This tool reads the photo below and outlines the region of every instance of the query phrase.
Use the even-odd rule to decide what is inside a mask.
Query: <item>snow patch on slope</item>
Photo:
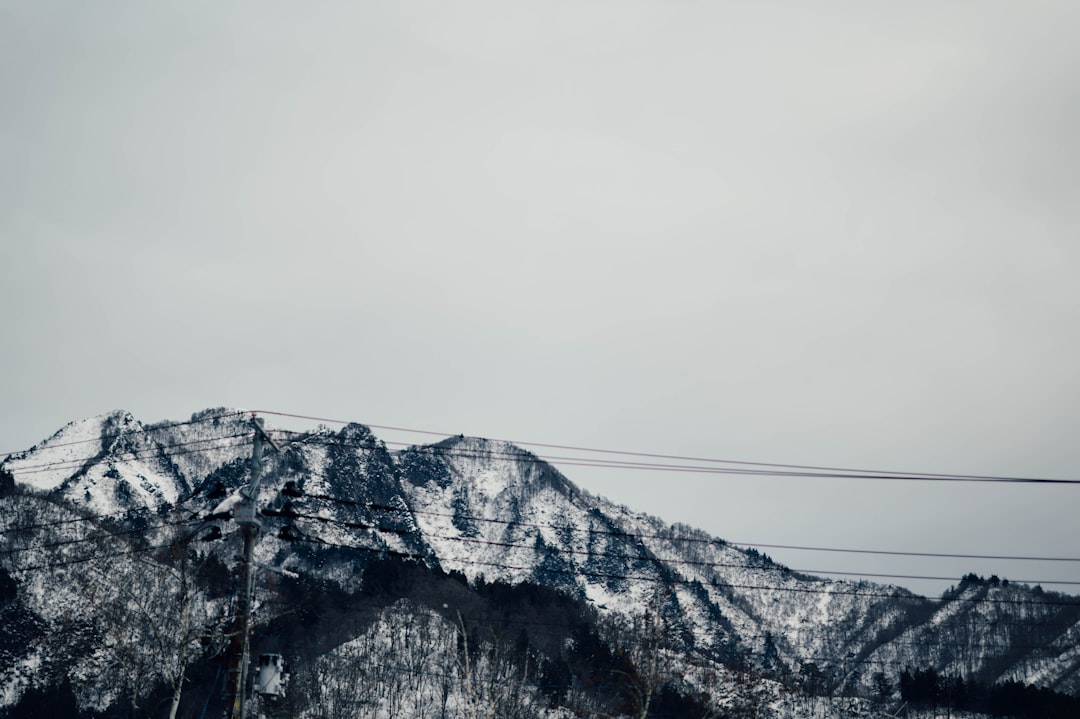
[[[110,413],[69,423],[51,437],[23,452],[11,455],[3,464],[4,468],[16,476],[17,482],[43,492],[53,491],[62,485],[68,478],[102,453],[102,426],[107,419],[115,417],[130,417],[127,413],[116,411]]]

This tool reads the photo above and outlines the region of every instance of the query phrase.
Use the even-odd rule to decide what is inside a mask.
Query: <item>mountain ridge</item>
[[[379,557],[402,557],[475,583],[532,584],[565,592],[616,623],[640,622],[644,608],[661,605],[687,656],[722,666],[750,668],[779,681],[800,684],[809,674],[835,692],[871,694],[877,667],[931,667],[945,675],[952,672],[985,681],[1018,680],[1074,694],[1080,689],[1080,599],[1019,586],[992,586],[969,582],[937,601],[894,586],[828,579],[795,573],[758,552],[737,547],[695,529],[667,523],[583,491],[557,469],[526,450],[506,442],[458,436],[393,452],[364,425],[350,424],[335,432],[326,426],[296,434],[269,427],[283,441],[280,453],[267,453],[259,504],[269,510],[255,557],[261,566],[335,585],[348,592],[363,590],[367,567]],[[246,483],[250,451],[249,412],[221,408],[194,413],[189,421],[144,424],[122,410],[68,424],[45,441],[0,463],[19,489],[103,516],[138,513],[161,518],[179,510],[205,514],[218,502],[209,495],[237,490]],[[229,521],[216,520],[228,543],[236,532]],[[25,608],[31,611],[42,595],[26,595]]]

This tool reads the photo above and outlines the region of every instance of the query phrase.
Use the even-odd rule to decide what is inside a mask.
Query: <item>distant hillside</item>
[[[947,692],[962,689],[969,709],[994,710],[990,687],[1041,687],[1030,703],[1072,712],[1069,696],[1080,695],[1080,598],[971,576],[938,599],[920,597],[898,587],[798,575],[761,554],[591,496],[546,462],[511,444],[461,436],[392,453],[366,426],[298,432],[269,428],[282,451],[265,453],[261,489],[262,531],[256,552],[254,652],[282,654],[291,675],[287,697],[258,700],[269,716],[505,717],[638,716],[661,717],[773,717],[880,716],[880,710],[953,701]],[[248,482],[252,432],[247,413],[215,408],[183,422],[144,424],[123,411],[76,422],[0,465],[0,596],[5,632],[0,641],[0,704],[11,717],[49,711],[86,716],[221,716],[224,655],[235,616],[240,534],[228,511]]]

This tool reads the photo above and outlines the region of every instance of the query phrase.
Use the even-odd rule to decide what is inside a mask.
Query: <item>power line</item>
[[[47,439],[25,450],[18,450],[4,453],[0,453],[6,460],[15,455],[32,452],[38,450],[69,446],[94,442],[102,442],[123,437],[132,437],[138,434],[144,434],[197,424],[239,415],[248,414],[243,409],[229,412],[185,421],[164,423],[141,427],[134,431],[124,431],[101,435],[88,439],[56,443],[50,443]]]
[[[931,575],[891,574],[885,573],[793,568],[789,571],[833,575],[901,579],[916,579],[946,581],[956,581],[958,578]],[[158,454],[167,449],[209,442],[220,443],[222,440],[245,436],[243,435],[231,435],[226,437],[195,440],[150,448],[142,451],[151,451]],[[707,566],[735,566],[721,563],[695,562],[689,560],[659,559],[644,557],[618,556],[622,559],[656,561],[671,564],[695,564]],[[886,552],[879,550],[834,550],[841,551],[874,554],[901,554],[909,556],[958,556],[935,553],[899,552]],[[702,541],[712,544],[716,540],[704,540],[692,538],[679,538],[660,535],[638,535],[639,537],[661,539],[668,541]],[[1025,583],[1044,584],[1075,585],[1080,583],[1067,580],[1025,580],[1012,580]],[[184,454],[190,451],[207,451],[225,448],[232,445],[219,445],[172,453],[172,455]],[[583,531],[575,527],[562,527],[555,525],[530,524],[539,527],[545,526],[562,531]],[[461,517],[469,521],[497,522],[507,524],[512,522],[476,517]],[[1019,557],[980,555],[979,558],[1020,559]],[[1073,558],[1051,558],[1057,561],[1080,561]],[[459,541],[471,541],[462,538],[444,537],[444,539]],[[632,536],[624,532],[606,532],[617,535]],[[425,512],[432,515],[452,516],[443,513]],[[374,448],[368,444],[363,444],[360,448]],[[417,514],[426,514],[420,510],[412,510]],[[386,508],[399,512],[400,508]],[[378,528],[358,526],[353,528]],[[521,522],[517,524],[528,525],[531,523]],[[520,459],[519,455],[514,455],[514,459]],[[127,453],[137,454],[138,450]],[[1039,558],[1023,558],[1034,560]]]
[[[753,544],[729,541],[712,538],[679,536],[671,534],[651,534],[582,527],[574,525],[563,525],[529,522],[521,520],[507,520],[414,509],[406,509],[374,503],[359,502],[318,494],[308,494],[307,497],[387,512],[407,512],[415,515],[443,517],[468,522],[477,522],[507,526],[517,526],[585,534],[594,534],[631,539],[651,539],[679,543],[702,544],[720,547],[732,546],[772,547],[878,555],[876,554],[939,558],[968,558],[1037,561],[1046,560],[1072,562],[1080,562],[1080,558],[1066,557],[1045,558],[1010,555],[973,555],[921,552],[911,552],[813,547],[788,545]],[[822,570],[797,570],[790,571],[826,571]]]
[[[582,462],[576,458],[558,457],[541,458],[527,453],[461,451],[429,446],[425,447],[413,447],[412,451],[464,458],[507,458],[517,462],[528,461],[545,464],[549,460],[564,460],[581,465],[658,470],[723,472],[728,473],[743,473],[738,470],[716,470],[715,468],[626,462],[606,463]],[[998,555],[975,555],[922,552],[913,552],[815,547],[802,547],[795,545],[739,543],[748,546],[807,550],[906,556],[968,558],[1005,560],[1046,561],[1080,561],[1080,558],[1058,557],[1029,557]],[[616,450],[600,450],[582,447],[522,442],[538,446],[558,447],[580,451],[590,451],[616,454],[713,462],[731,462],[735,461]],[[239,434],[218,438],[207,438],[122,452],[118,455],[130,454],[134,458],[145,452],[156,454],[168,449],[188,445],[218,441],[245,436]],[[20,474],[27,474],[36,471],[55,471],[60,468],[72,468],[83,464],[91,458],[84,460],[69,460],[22,467],[13,471]],[[242,410],[188,421],[144,428],[141,432],[178,427],[243,414]],[[986,477],[970,475],[934,475],[922,474],[916,476],[958,479],[972,479],[1000,481],[1018,481],[1022,478]],[[315,442],[331,445],[343,445],[361,448],[377,448],[379,444],[365,443],[359,444],[319,438]],[[330,422],[343,422],[336,420],[268,411],[262,411],[269,414]],[[806,465],[781,465],[770,463],[758,463],[738,462],[763,466],[794,467],[817,469],[831,469]],[[864,576],[875,576],[917,579],[924,578],[920,576],[868,574]],[[436,434],[422,430],[408,430],[404,428],[381,425],[369,425],[382,428]],[[917,475],[885,477],[859,474],[860,478],[911,478]],[[136,433],[126,432],[111,435],[115,437],[130,436]],[[1059,482],[1072,482],[1072,480],[1045,480]],[[844,470],[854,472],[867,472],[870,470]],[[213,449],[224,449],[228,446],[218,446]],[[80,442],[99,441],[95,439]],[[175,451],[173,455],[184,454]],[[931,580],[937,577],[924,577]],[[1057,582],[1063,584],[1072,582]]]
[[[799,547],[792,545],[768,545],[762,544],[753,546],[795,548],[819,551],[832,551],[858,553],[932,557],[953,557],[1014,560],[1080,561],[1080,558],[1065,558],[1013,557],[1002,555],[967,555],[921,552],[898,552],[875,550]],[[545,463],[543,459],[525,452],[467,451],[438,447],[411,448],[415,451],[424,451],[443,456],[489,459],[507,458],[517,462],[530,461],[537,463]],[[243,433],[215,438],[206,438],[121,452],[118,455],[130,454],[134,457],[147,452],[157,455],[173,456],[198,451],[210,451],[241,445],[222,445],[169,453],[164,450],[191,445],[213,442],[218,444],[223,440],[244,437]],[[952,577],[946,577],[919,575],[910,575],[822,570],[794,569],[790,571],[853,576],[906,579],[956,580]],[[24,467],[16,471],[20,473],[31,473],[35,471],[55,471],[57,467],[66,464],[80,466],[91,458],[85,460],[71,460]],[[342,442],[328,438],[308,436],[317,443],[332,445],[340,445],[371,449],[378,448],[379,444]],[[162,429],[208,421],[218,418],[242,414],[240,411],[226,414],[149,429]],[[638,535],[672,541],[703,541],[714,544],[716,540],[666,537],[659,535]],[[1015,580],[1013,581],[1052,584],[1080,584],[1080,582],[1045,580]],[[639,468],[655,469],[664,466],[653,464],[641,464]],[[687,560],[658,560],[670,563],[694,564]],[[546,525],[556,529],[582,531],[571,527],[559,527],[552,525]],[[500,521],[474,517],[465,519],[476,521]],[[709,470],[702,467],[684,467],[680,469],[699,470]],[[618,462],[619,467],[629,466],[636,463]],[[120,433],[115,436],[130,436],[135,433]],[[712,564],[712,566],[724,566],[718,563],[702,563],[697,564]],[[624,453],[651,456],[644,453]],[[622,532],[611,532],[611,534],[627,534]],[[418,514],[422,514],[421,510],[413,510]],[[641,556],[636,559],[649,559]]]
[[[406,446],[405,452],[462,459],[503,460],[540,466],[569,466],[642,471],[721,475],[830,479],[848,479],[882,481],[970,482],[1080,485],[1080,479],[1002,478],[964,476],[960,475],[950,476],[903,475],[799,472],[772,470],[750,470],[684,465],[605,460],[538,455],[525,451],[482,450],[469,448],[444,447],[437,445],[416,446],[405,443],[374,439],[355,442],[304,433],[283,431],[290,434],[300,435],[302,442],[360,449],[378,449],[387,445]]]
[[[0,534],[33,530],[69,524],[110,519],[133,518],[141,514],[145,514],[155,511],[149,507],[141,507],[124,511],[85,515],[69,519],[23,525],[11,526],[0,528]]]
[[[858,549],[759,543],[725,540],[728,544],[758,548],[765,548],[828,552],[865,554],[895,556],[927,557],[932,558],[954,558],[1023,561],[1080,562],[1080,557],[1054,557],[1034,556],[946,553],[903,551]]]
[[[176,543],[163,544],[97,555],[87,556],[50,563],[28,566],[12,568],[5,570],[10,574],[22,573],[50,569],[98,560],[136,554],[143,554],[158,550],[172,547]]]
[[[109,539],[117,539],[127,535],[151,532],[155,530],[200,523],[204,520],[197,518],[193,518],[144,527],[132,528],[83,537],[64,540],[31,546],[15,547],[0,550],[0,556],[39,551],[64,546]]]
[[[1080,557],[1049,557],[1006,555],[990,555],[842,548],[742,542],[661,535],[633,534],[619,531],[597,530],[587,530],[596,533],[672,541],[727,545],[737,545],[766,548],[779,548],[797,550],[895,556],[959,558],[984,559],[1010,561],[1037,561],[1080,562]],[[215,442],[213,446],[189,449],[185,451],[165,452],[167,457],[198,452],[207,452],[247,445],[244,433],[221,437],[195,440],[124,452],[134,455],[146,452],[156,456],[165,450],[197,444]],[[870,576],[882,578],[941,580],[955,579],[950,577],[816,570],[792,569],[798,571],[854,576]],[[561,531],[585,531],[577,527],[505,521],[478,517],[461,517],[468,521],[494,522],[527,526],[552,528]],[[343,444],[354,448],[371,449],[378,446],[366,443],[345,443],[315,439],[316,443],[336,446]],[[56,462],[45,465],[33,465],[33,467],[48,467],[48,469],[19,469],[18,473],[55,470]],[[1021,582],[1055,584],[1078,584],[1071,581],[1059,581],[1013,580]],[[445,451],[440,455],[474,457],[475,453],[456,453]],[[416,514],[429,514],[439,516],[452,516],[444,513],[427,512],[412,510]],[[517,461],[521,461],[521,456],[499,453]],[[243,442],[221,443],[225,440],[243,438]],[[80,467],[85,462],[77,459],[73,464]],[[335,501],[343,501],[328,497],[321,497]],[[385,509],[400,511],[397,507]],[[370,505],[375,509],[382,509],[376,505]],[[12,531],[14,527],[0,531]]]
[[[49,568],[67,565],[85,561],[91,561],[100,557],[90,557],[86,558],[70,560],[37,567],[25,567],[14,571],[28,571],[31,569]],[[168,547],[172,545],[159,545],[159,547],[148,548],[131,552],[118,552],[107,556],[119,556],[125,554],[131,554],[140,551],[149,551],[156,548]],[[496,565],[491,563],[479,562],[467,562],[469,563],[496,566],[507,566],[508,568],[525,569],[520,567],[509,567],[509,565]],[[353,528],[364,528],[380,530],[380,528],[371,526],[361,525],[352,527]],[[418,555],[412,554],[412,555],[397,553],[400,556],[408,556],[414,558],[423,558]],[[650,578],[626,576],[625,579],[639,579],[646,580]],[[788,590],[787,588],[771,587],[757,587],[768,589]],[[464,562],[468,560],[448,560],[455,562]],[[361,549],[363,548],[349,547],[353,549]],[[835,594],[845,592],[829,592]],[[726,585],[734,587],[740,585]],[[347,526],[350,523],[342,523]],[[380,550],[387,554],[386,550]],[[586,573],[582,572],[583,575],[592,573]],[[614,576],[612,575],[600,575],[603,576]],[[497,544],[495,543],[484,542],[491,544]],[[522,546],[520,545],[509,545],[512,546]],[[323,542],[325,545],[330,543]]]
[[[679,578],[622,574],[611,572],[601,572],[578,569],[571,570],[545,567],[543,573],[608,580],[618,580],[698,586],[711,586],[715,588],[772,591],[800,594],[816,594],[888,599],[900,601],[981,603],[1036,606],[1080,606],[1080,598],[1068,600],[1041,599],[1033,600],[981,597],[928,598],[911,593],[903,594],[835,588],[831,589],[808,587],[786,587],[766,585]],[[293,540],[361,552],[384,554],[399,558],[426,561],[431,558],[414,552],[403,552],[386,548],[373,548],[342,544],[314,537],[298,536]],[[481,566],[525,572],[537,571],[537,567],[469,559],[437,557],[439,564],[449,563],[462,565]]]
[[[115,521],[119,522],[129,519],[137,519],[143,516],[155,514],[160,509],[149,506],[144,506],[121,511],[92,514],[82,514],[76,517],[32,524],[12,525],[0,528],[0,534],[24,532],[86,522],[98,522]],[[172,509],[180,509],[185,505],[196,499],[197,495],[192,495],[172,505]],[[52,505],[58,509],[72,513],[80,511],[77,506],[65,507],[61,505]],[[46,497],[31,495],[24,495],[28,498],[50,503]],[[190,521],[201,521],[196,517],[192,517]]]
[[[926,601],[951,601],[955,599],[934,600],[910,595],[885,594],[874,592],[817,590],[806,588],[740,584],[723,582],[651,577],[607,572],[573,571],[547,569],[557,573],[586,577],[686,584],[709,584],[720,587],[829,594],[848,594],[859,596],[900,599],[922,599]],[[583,554],[633,560],[650,561],[659,564],[685,564],[800,573],[817,571],[832,573],[821,570],[789,569],[781,566],[753,567],[716,562],[700,562],[653,557],[596,553],[551,548],[551,551],[563,554]],[[144,528],[138,528],[107,534],[62,541],[51,544],[9,549],[0,553],[5,555],[97,540],[172,526],[194,523],[201,520],[195,518]],[[428,561],[431,557],[426,555],[383,548],[370,548],[329,542],[320,538],[300,537],[299,540],[358,551],[377,553],[400,558]],[[395,534],[409,534],[410,530],[380,527],[363,523],[350,522],[312,515],[281,514],[286,517],[332,523],[352,529],[367,529]],[[524,571],[536,568],[475,560],[452,558],[438,558],[439,562],[487,566]],[[1077,606],[1077,602],[1009,600],[998,598],[960,598],[964,601],[984,601],[994,603],[1023,604],[1048,604],[1056,606]],[[508,548],[529,549],[524,545],[467,538],[426,535],[432,539],[443,539]],[[26,525],[21,529],[38,528],[96,518],[89,517],[35,525]],[[844,574],[855,576],[902,577],[906,575],[880,575],[853,572]],[[83,560],[72,560],[40,566],[44,567],[59,566],[81,561],[90,561],[94,556]],[[1053,584],[1062,583],[1051,580],[1013,580],[1021,582]],[[950,580],[954,577],[913,577]],[[25,571],[33,567],[16,570]]]
[[[115,452],[111,457],[119,459],[134,460],[150,458],[161,456],[171,457],[198,452],[205,452],[237,446],[242,446],[242,443],[230,443],[217,446],[191,449],[187,451],[169,452],[164,451],[170,449],[246,437],[242,432],[218,437],[196,439],[165,445],[157,445]],[[83,458],[65,459],[20,467],[13,467],[6,470],[14,476],[47,472],[60,471],[80,468],[94,459],[96,455]]]
[[[808,662],[823,662],[826,667],[883,666],[893,666],[910,668],[910,661],[906,659],[885,660],[866,657],[859,659],[850,658],[846,659],[825,655],[795,655],[790,659],[804,664]],[[308,643],[283,640],[280,637],[260,632],[258,636],[278,646],[293,647],[303,647],[304,651],[295,653],[317,658],[325,657],[335,661],[353,663],[359,657],[350,657],[339,652],[340,646],[329,649],[322,649]],[[755,634],[734,637],[743,641],[744,649],[749,656],[764,656],[764,652],[751,651],[744,640],[755,640],[776,639],[772,634]],[[1017,644],[1000,644],[986,645],[979,646],[1000,649],[1027,650],[1033,651],[1047,648],[1045,645]],[[940,648],[941,644],[926,642],[901,642],[900,645],[912,649],[932,650]],[[498,624],[489,620],[466,617],[461,618],[476,627],[486,624]],[[546,685],[551,687],[568,688],[601,688],[601,685]],[[505,618],[501,623],[515,625],[529,623]],[[380,617],[385,613],[371,607],[367,612]],[[436,612],[440,619],[457,629],[449,620]],[[562,636],[555,633],[538,633],[542,636]],[[574,629],[573,625],[552,625],[554,627],[561,626],[566,629]],[[722,661],[713,658],[709,660],[725,667]],[[601,638],[607,644],[617,643],[608,638]],[[387,665],[369,664],[369,665],[387,669]],[[881,648],[891,646],[894,642],[878,646]],[[404,671],[412,671],[406,667]]]
[[[753,547],[790,549],[795,550],[902,556],[986,559],[1009,561],[1054,561],[1079,562],[1080,558],[1068,557],[1048,557],[922,552],[838,548],[728,541],[726,543]],[[469,458],[505,458],[520,462],[524,461],[536,464],[546,464],[546,460],[527,453],[488,452],[480,453],[433,447],[413,447],[413,451],[425,451],[442,456]],[[274,430],[302,436],[318,444],[346,446],[364,449],[378,449],[378,442],[344,442],[338,439],[321,437],[283,430]],[[159,450],[206,442],[215,442],[225,439],[246,437],[240,433],[223,437],[202,439],[168,445],[126,451],[120,454],[130,454],[137,459],[139,454],[144,452],[156,455]],[[17,474],[27,474],[33,471],[55,471],[60,468],[72,468],[80,466],[93,457],[89,457],[85,460],[65,460],[60,462],[35,465],[14,470]],[[216,419],[244,414],[242,411],[238,411],[190,421],[152,427],[147,430],[165,429],[209,421]],[[331,422],[342,422],[342,421],[276,412],[261,411],[268,414]],[[623,452],[612,450],[595,450],[613,453],[650,456],[678,457],[674,455],[655,455],[646,453]],[[233,445],[223,445],[205,449],[224,449],[245,444],[237,443]],[[402,428],[396,428],[383,425],[368,425],[377,427],[407,431]],[[701,458],[686,458],[701,461],[715,461],[720,462],[726,460],[708,460]],[[662,465],[642,465],[646,468],[655,469]],[[132,435],[134,433],[117,433],[115,437]],[[684,538],[680,541],[703,541]],[[188,452],[176,452],[169,455],[185,454]],[[585,449],[587,448],[567,447],[573,449]],[[406,444],[392,442],[388,444]],[[710,542],[716,540],[704,540]]]
[[[536,636],[564,637],[566,633],[590,625],[586,620],[569,623],[526,619],[509,616],[504,612],[488,616],[458,615],[465,623],[474,626],[502,627],[507,626],[527,628],[537,627],[545,631],[532,631]],[[945,643],[956,643],[955,636],[944,637],[941,641],[936,642],[906,638],[902,634],[890,639],[880,641],[872,651],[877,651],[882,648],[896,646],[928,649],[939,648]],[[1037,623],[995,620],[994,626],[1002,626],[1058,630],[1070,629],[1077,626],[1077,622],[1041,622]],[[391,605],[368,602],[366,603],[349,603],[350,616],[361,614],[383,614]],[[956,635],[954,630],[967,631],[974,629],[985,629],[986,623],[982,617],[968,617],[960,623],[952,616],[949,627],[951,634]],[[752,633],[738,633],[731,635],[745,642],[751,640],[766,641],[775,641],[783,636],[771,631],[760,631]],[[998,641],[987,643],[980,641],[980,645],[996,648],[1046,649],[1047,643],[1037,645]],[[929,627],[915,624],[910,629],[932,631]],[[436,614],[444,616],[435,608],[427,604],[428,609]],[[1065,636],[1064,631],[1058,633],[1057,640]],[[832,643],[844,643],[842,638]],[[421,606],[425,606],[423,602],[416,602]]]
[[[607,558],[622,560],[652,562],[662,566],[675,565],[715,568],[748,569],[786,573],[839,575],[843,576],[951,581],[959,581],[963,578],[952,576],[934,576],[797,568],[778,565],[758,567],[748,567],[744,564],[671,558],[654,556],[618,554],[609,552],[553,548],[549,549],[560,554]],[[284,517],[331,523],[351,528],[403,535],[413,534],[411,529],[385,528],[360,522],[351,522],[313,515],[308,515],[291,512],[279,514]],[[441,540],[497,547],[503,549],[533,549],[528,545],[479,539],[471,537],[437,535],[417,529],[425,540]],[[1016,583],[1037,584],[1080,585],[1080,581],[1056,580],[1015,579],[1010,581]]]
[[[641,457],[646,458],[795,470],[809,470],[828,474],[810,474],[803,472],[763,472],[727,470],[717,473],[752,474],[762,474],[774,476],[885,479],[943,481],[1008,482],[1062,484],[1080,484],[1080,479],[1070,479],[941,473],[903,472],[891,470],[877,470],[811,465],[736,460],[635,451],[594,448],[580,446],[516,440],[495,439],[488,440],[521,446],[529,446],[568,450],[589,453]],[[265,410],[255,410],[257,413],[337,424],[361,424],[356,422]],[[458,434],[364,423],[365,427],[450,438]],[[655,463],[615,463],[651,468]],[[655,465],[671,469],[686,465]],[[712,468],[694,468],[704,471]]]

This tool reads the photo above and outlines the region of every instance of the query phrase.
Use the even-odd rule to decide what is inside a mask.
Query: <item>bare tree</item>
[[[491,629],[482,637],[479,631],[470,632],[459,614],[457,626],[457,650],[455,654],[456,667],[462,694],[464,714],[471,719],[527,719],[536,715],[534,690],[527,685],[529,666],[528,652],[515,653],[512,643]]]
[[[116,667],[125,678],[131,714],[151,715],[140,703],[159,681],[164,681],[170,690],[168,719],[175,719],[178,713],[190,663],[203,649],[200,640],[208,626],[219,620],[212,604],[196,587],[195,572],[204,558],[182,541],[173,544],[156,557],[137,551],[118,556],[105,552],[100,559],[86,563],[76,582],[102,641],[101,658]]]
[[[670,592],[657,591],[650,598],[642,615],[635,617],[628,630],[623,632],[618,643],[618,654],[623,662],[623,667],[613,671],[621,680],[622,691],[627,696],[633,716],[639,719],[647,719],[658,690],[661,686],[669,681],[669,661],[672,648],[672,625],[664,610],[664,606],[670,596]]]

